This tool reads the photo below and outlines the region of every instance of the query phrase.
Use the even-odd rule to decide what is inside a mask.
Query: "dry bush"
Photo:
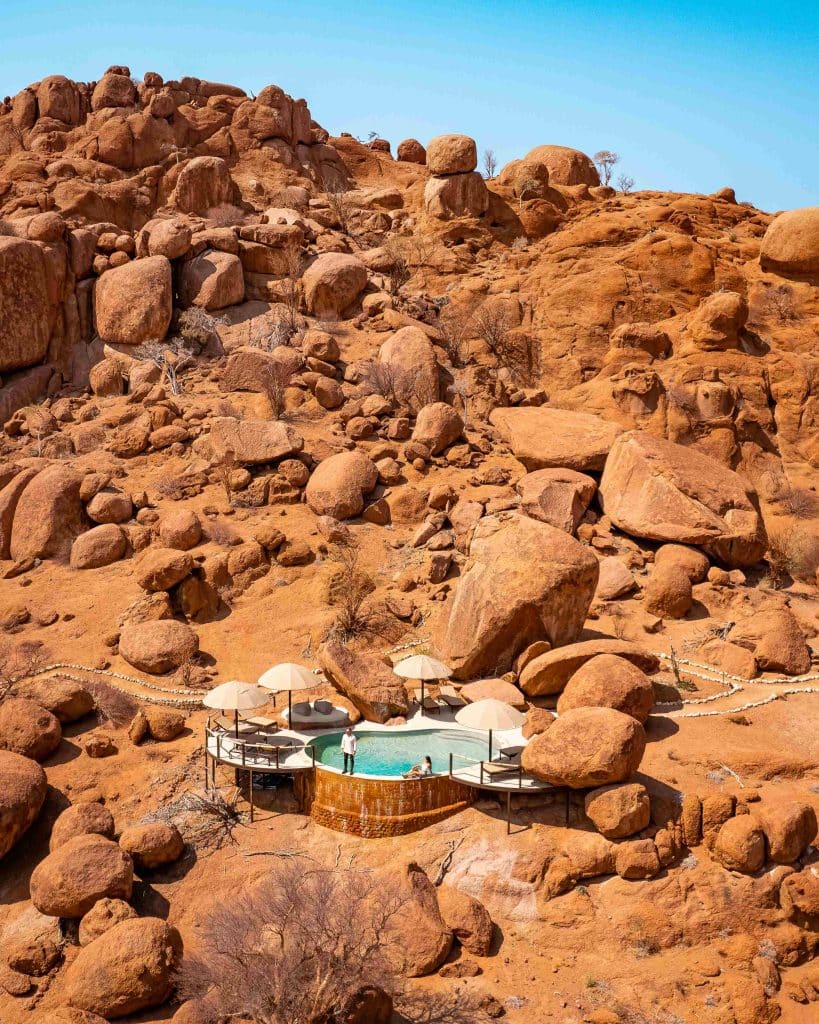
[[[628,196],[633,190],[635,182],[633,177],[631,177],[625,174],[622,174],[618,177],[617,182],[618,188],[621,193]]]
[[[436,325],[438,329],[445,348],[453,367],[462,368],[468,364],[471,356],[471,334],[473,327],[473,311],[448,304],[442,308]]]
[[[786,323],[798,320],[799,316],[792,287],[787,282],[776,285],[770,282],[764,281],[760,283],[764,289],[759,300],[759,311],[763,317],[780,323]]]
[[[214,316],[200,307],[192,306],[179,314],[177,325],[178,335],[183,347],[189,352],[201,352],[218,334],[217,329],[219,325],[225,323],[224,317]]]
[[[411,256],[409,244],[396,238],[390,238],[383,247],[386,264],[386,274],[388,281],[388,290],[391,295],[398,296],[405,284],[409,281],[412,272],[410,262]]]
[[[767,576],[772,586],[777,587],[784,585],[788,579],[815,582],[817,570],[819,570],[819,537],[810,533],[795,522],[776,532],[769,533],[767,558],[768,566]]]
[[[109,722],[114,726],[119,728],[129,724],[137,712],[138,704],[136,700],[124,692],[105,682],[92,680],[83,685],[93,695],[96,714],[101,723]]]
[[[209,848],[220,849],[227,843],[238,844],[233,832],[238,826],[244,824],[245,814],[238,809],[242,791],[237,787],[232,789],[226,794],[220,789],[215,788],[189,792],[173,805],[167,805],[162,809],[167,813],[156,816],[175,824],[186,813],[194,815],[195,820],[189,823],[188,831],[192,833],[197,844]]]
[[[792,485],[785,483],[773,496],[773,501],[780,505],[785,512],[798,519],[811,519],[819,516],[819,494],[807,488]]]
[[[208,522],[206,529],[206,533],[209,540],[223,547],[234,547],[241,543],[241,537],[231,526],[222,520],[216,519]]]
[[[263,370],[260,383],[269,404],[271,412],[271,418],[275,420],[281,419],[285,411],[286,390],[290,385],[293,376],[290,368],[282,362],[272,360]]]
[[[224,490],[228,506],[232,506],[233,494],[231,480],[232,475],[236,468],[236,463],[234,451],[226,450],[216,466],[216,471],[220,482]]]
[[[531,177],[525,179],[519,186],[519,211],[521,211],[525,200],[528,196],[536,196],[541,187],[541,182],[535,178]]]
[[[136,358],[150,361],[159,368],[162,374],[162,378],[167,384],[172,394],[178,397],[182,392],[182,386],[179,375],[181,371],[187,364],[189,355],[180,340],[171,338],[164,342],[149,341],[135,348],[133,353]]]
[[[301,247],[295,242],[289,242],[284,249],[286,272],[283,280],[282,293],[282,300],[284,307],[284,313],[281,319],[284,329],[288,334],[288,342],[303,332],[304,322],[300,313],[300,303],[301,299],[300,282],[304,269],[304,253]]]
[[[593,161],[601,178],[602,184],[607,185],[610,183],[614,167],[620,160],[620,156],[615,152],[607,150],[600,150],[594,154]]]
[[[390,363],[377,360],[370,360],[361,367],[361,380],[373,393],[381,396],[393,403],[398,403],[398,394],[403,392],[405,387],[412,384],[405,373]]]
[[[329,1024],[342,1020],[349,998],[370,986],[390,994],[406,1022],[465,1022],[482,1020],[466,998],[433,1005],[420,996],[405,999],[391,953],[400,941],[398,918],[406,897],[385,875],[362,870],[312,866],[301,858],[280,856],[270,873],[227,903],[220,903],[210,915],[196,951],[184,958],[177,985],[183,999],[205,997],[220,1017],[251,1019],[258,1024]]]
[[[527,333],[515,331],[512,317],[508,308],[501,304],[485,304],[474,314],[472,331],[485,342],[495,357],[499,366],[508,369],[514,381],[519,384],[530,385],[536,383],[541,371],[541,349],[537,340]]]
[[[331,552],[330,558],[337,566],[336,574],[329,588],[329,602],[336,610],[327,633],[328,638],[337,639],[343,643],[376,632],[376,614],[366,601],[375,589],[374,579],[360,566],[360,550],[354,542],[336,544]]]
[[[325,178],[323,182],[323,188],[330,208],[343,234],[350,234],[350,220],[353,210],[353,204],[348,185],[341,179],[335,176],[329,180]]]
[[[497,160],[494,151],[490,148],[486,148],[483,153],[483,157],[484,179],[491,179],[495,177],[497,169]]]

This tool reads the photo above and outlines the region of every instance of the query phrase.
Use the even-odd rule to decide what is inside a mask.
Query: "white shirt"
[[[355,735],[344,733],[341,742],[341,749],[343,753],[350,755],[355,755],[356,751],[357,743]]]

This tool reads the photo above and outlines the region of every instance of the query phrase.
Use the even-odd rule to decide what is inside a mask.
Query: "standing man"
[[[354,775],[354,765],[357,746],[357,741],[355,736],[351,727],[348,727],[342,737],[341,746],[344,759],[344,766],[342,774],[346,774],[348,770],[348,760],[349,762],[349,773]]]

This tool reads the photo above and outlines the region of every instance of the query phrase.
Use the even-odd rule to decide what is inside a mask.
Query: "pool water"
[[[469,759],[472,763],[488,757],[488,738],[476,733],[437,729],[387,732],[356,731],[357,751],[355,762],[355,774],[399,777],[427,755],[431,758],[433,773],[445,773],[449,771],[449,752]],[[310,745],[315,749],[316,761],[338,769],[343,769],[343,756],[340,745],[343,733],[335,733],[315,739]],[[455,758],[454,767],[465,766],[468,762]]]

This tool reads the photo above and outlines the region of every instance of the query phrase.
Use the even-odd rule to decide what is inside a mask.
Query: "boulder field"
[[[113,66],[88,84],[52,74],[0,101],[0,1021],[94,1024],[136,1016],[185,1024],[271,1016],[271,1006],[230,1005],[230,996],[280,996],[300,968],[275,957],[255,984],[249,963],[203,962],[227,913],[238,952],[260,952],[258,928],[234,913],[270,892],[270,877],[293,870],[276,925],[291,912],[332,926],[353,951],[323,987],[334,996],[313,1022],[459,1019],[578,1024],[807,1024],[819,1002],[817,839],[819,468],[819,239],[816,207],[768,215],[723,187],[707,196],[609,187],[589,154],[547,141],[498,170],[469,135],[363,141],[321,128],[306,103],[269,84],[253,95],[235,85]],[[417,681],[396,676],[395,663],[417,653],[445,661],[452,677],[427,681],[425,729],[451,729],[454,706],[495,698],[523,713],[521,767],[541,788],[518,787],[506,793],[458,789],[432,744],[434,781],[330,777],[338,799],[352,791],[378,841],[331,829],[311,817],[311,780],[256,773],[250,822],[247,776],[222,766],[204,787],[203,731],[206,691],[229,680],[252,682],[280,661],[307,666],[309,688],[291,696],[298,723],[357,722],[387,731],[415,717]],[[268,722],[262,746],[287,736],[283,695],[249,712]],[[302,928],[286,944],[326,963]],[[371,954],[371,914],[385,918]],[[277,1014],[309,1019],[291,1003]]]

